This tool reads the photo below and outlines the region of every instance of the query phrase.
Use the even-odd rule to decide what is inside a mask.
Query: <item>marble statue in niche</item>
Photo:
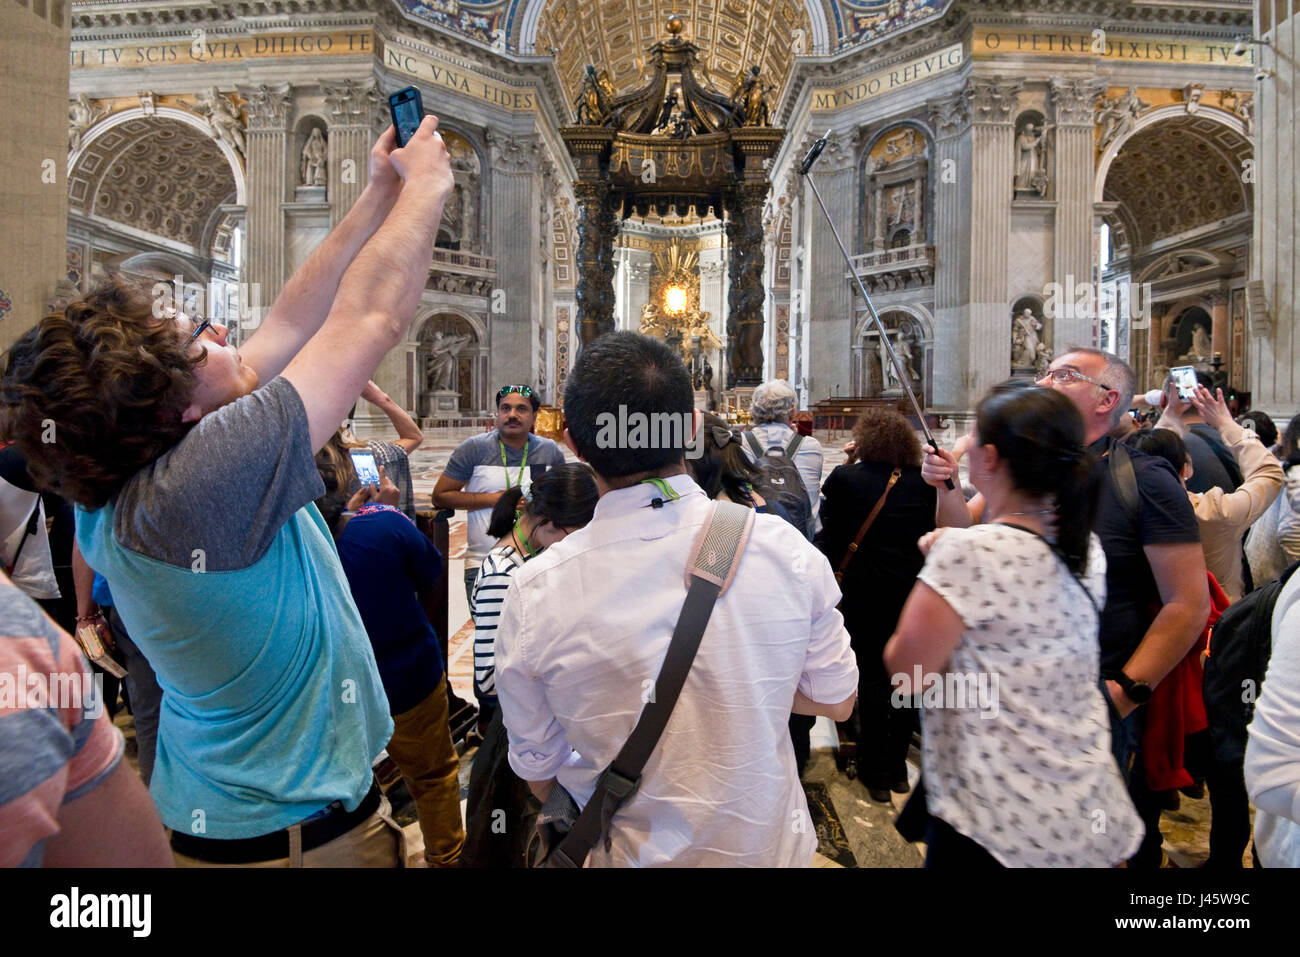
[[[428,344],[430,354],[427,360],[426,377],[426,390],[431,391],[450,391],[454,389],[452,381],[458,355],[462,348],[471,341],[472,335],[450,336],[446,335],[441,331],[436,331]]]
[[[303,148],[300,161],[300,186],[325,186],[327,182],[327,145],[319,127],[313,127],[311,134]]]
[[[1019,369],[1036,369],[1039,357],[1039,348],[1042,344],[1037,333],[1043,329],[1042,323],[1034,314],[1031,308],[1025,307],[1020,313],[1013,316],[1012,341],[1012,367]]]
[[[1198,322],[1193,326],[1191,347],[1187,353],[1179,359],[1198,361],[1207,361],[1212,358],[1213,354],[1212,340],[1208,331],[1203,323]]]
[[[1049,178],[1046,168],[1046,133],[1031,122],[1026,124],[1017,137],[1015,145],[1016,159],[1014,186],[1015,192],[1032,192],[1041,197],[1046,195]]]

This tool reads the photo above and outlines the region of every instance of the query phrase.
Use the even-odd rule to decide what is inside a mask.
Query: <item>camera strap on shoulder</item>
[[[1139,509],[1139,492],[1134,468],[1126,446],[1121,442],[1113,442],[1108,457],[1108,468],[1116,494],[1125,513],[1134,525],[1138,523]]]
[[[696,538],[687,565],[688,592],[651,696],[625,744],[597,781],[596,788],[571,830],[547,858],[544,866],[579,868],[597,842],[602,840],[607,851],[611,845],[610,824],[619,807],[636,791],[645,765],[665,729],[694,660],[714,606],[734,578],[754,522],[754,510],[735,503],[716,501],[709,517]]]

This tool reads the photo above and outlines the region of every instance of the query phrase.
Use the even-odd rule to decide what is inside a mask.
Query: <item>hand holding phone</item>
[[[373,453],[369,451],[360,449],[354,449],[349,452],[359,480],[363,486],[373,486],[377,488],[380,483],[380,477]]]
[[[411,85],[389,96],[389,104],[398,148],[405,147],[417,130],[425,117],[419,90]]]
[[[1175,367],[1170,370],[1170,375],[1177,390],[1178,399],[1189,404],[1195,392],[1197,382],[1195,368],[1191,365]]]

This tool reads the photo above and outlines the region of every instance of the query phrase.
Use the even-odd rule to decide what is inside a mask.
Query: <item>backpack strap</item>
[[[793,462],[794,457],[804,437],[796,431],[794,435],[786,447],[785,452],[786,456]]]
[[[752,431],[746,430],[744,434],[747,443],[755,456],[756,460],[761,459],[763,451],[756,437]]]
[[[1108,457],[1108,468],[1116,494],[1122,507],[1132,523],[1136,526],[1139,516],[1139,492],[1134,469],[1126,446],[1121,442],[1113,442]]]
[[[668,722],[688,674],[717,599],[727,590],[735,575],[754,523],[754,510],[735,503],[717,502],[696,538],[687,566],[688,592],[651,697],[622,749],[597,780],[595,791],[579,815],[573,827],[546,860],[547,867],[580,867],[597,841],[603,839],[606,850],[611,846],[610,827],[613,816],[639,785],[641,774]]]
[[[894,468],[883,492],[859,530],[853,541],[849,545],[845,555],[834,573],[838,585],[842,583],[843,574],[859,547],[866,534],[880,513],[891,490],[901,477],[901,472],[900,468]]]

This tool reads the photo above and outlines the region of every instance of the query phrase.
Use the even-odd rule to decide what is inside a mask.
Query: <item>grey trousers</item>
[[[111,607],[106,610],[106,619],[115,642],[124,655],[127,674],[125,679],[135,731],[141,777],[147,789],[151,779],[155,758],[160,707],[163,693],[158,683],[152,666],[131,639],[115,609]]]

